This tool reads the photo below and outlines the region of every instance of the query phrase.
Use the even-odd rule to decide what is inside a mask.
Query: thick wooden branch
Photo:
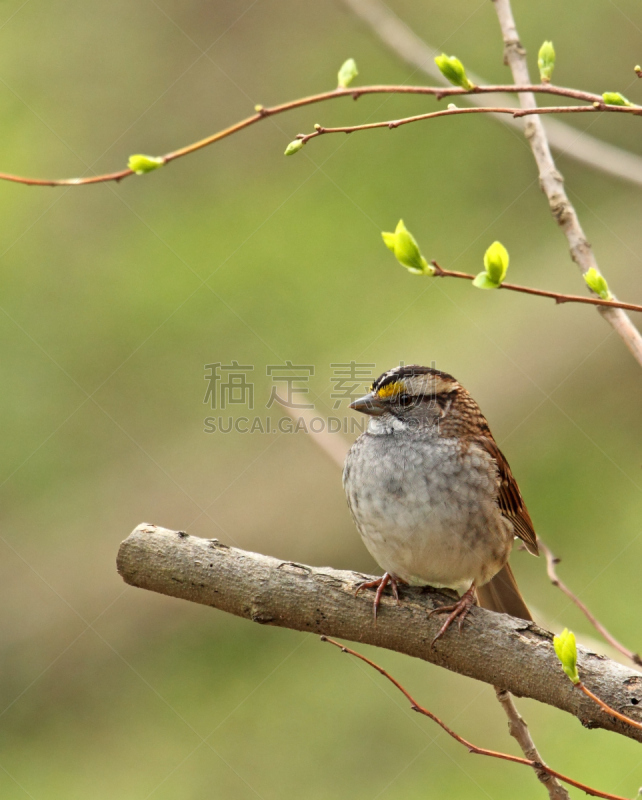
[[[431,649],[431,643],[442,621],[427,616],[427,612],[453,598],[437,590],[403,588],[401,606],[385,595],[377,624],[373,620],[371,595],[366,592],[355,598],[355,585],[369,576],[352,572],[306,566],[232,548],[215,539],[205,540],[145,523],[137,527],[121,545],[117,562],[119,572],[127,584],[220,609],[256,622],[371,644],[404,653],[511,692],[515,695],[529,697],[575,715],[586,728],[603,728],[642,741],[642,732],[610,716],[572,685],[561,669],[552,647],[552,634],[531,623],[474,607],[460,634],[455,628]],[[642,721],[642,674],[580,647],[578,666],[583,682],[606,703],[627,716]]]

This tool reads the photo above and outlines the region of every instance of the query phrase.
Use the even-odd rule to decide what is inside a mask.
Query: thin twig
[[[577,303],[625,309],[633,311],[642,312],[642,305],[627,303],[611,300],[606,300],[598,297],[571,295],[544,290],[503,282],[498,288],[554,299],[558,304],[571,303]],[[431,261],[434,271],[433,277],[450,277],[470,280],[474,280],[476,276],[470,273],[448,270],[441,267],[436,261]]]
[[[269,117],[302,107],[341,97],[349,97],[356,100],[362,95],[397,94],[429,95],[440,99],[447,97],[471,94],[488,94],[508,92],[521,93],[540,93],[571,98],[599,104],[599,109],[592,106],[582,107],[588,110],[624,111],[630,113],[642,113],[642,109],[629,107],[605,106],[602,97],[596,94],[550,84],[542,84],[532,85],[528,83],[520,86],[506,85],[495,85],[477,86],[473,89],[467,90],[457,87],[436,87],[397,85],[376,85],[333,90],[301,98],[271,107],[258,106],[255,114],[196,142],[168,153],[160,157],[164,164],[195,152],[238,132]],[[113,181],[118,182],[134,174],[133,170],[125,169],[120,171],[80,178],[56,179],[30,178],[7,173],[0,173],[0,179],[27,185],[50,186],[80,186]],[[518,109],[509,109],[501,113],[519,113]],[[567,111],[569,107],[559,107]]]
[[[583,274],[592,268],[599,272],[597,261],[580,223],[576,211],[565,192],[563,179],[556,167],[541,119],[537,115],[525,118],[524,131],[538,168],[541,188],[547,197],[552,214],[566,236],[571,256]],[[525,52],[519,39],[509,0],[493,0],[503,36],[505,63],[510,67],[515,84],[527,85],[531,82]],[[599,308],[598,310],[621,338],[637,362],[642,366],[642,336],[623,309],[615,308]],[[531,110],[536,108],[534,93],[521,93],[519,97],[521,108]]]
[[[621,721],[635,728],[642,730],[642,724],[619,712],[610,706],[602,700],[589,689],[581,682],[573,685],[591,699],[605,711]]]
[[[515,738],[527,759],[542,765],[535,768],[536,775],[547,790],[551,800],[570,800],[569,794],[565,787],[561,785],[557,779],[543,768],[544,762],[538,751],[525,721],[518,711],[509,692],[505,690],[495,687],[496,696],[507,716],[509,721],[509,732]]]
[[[507,114],[516,118],[534,115],[567,113],[624,112],[642,116],[642,108],[637,107],[615,106],[596,103],[588,106],[555,106],[521,110],[510,107],[450,107],[446,109],[408,117],[349,126],[331,127],[315,125],[315,131],[308,134],[300,134],[296,137],[305,143],[317,137],[329,134],[348,134],[360,131],[385,128],[391,130],[405,125],[436,118],[459,115],[476,114]]]
[[[438,717],[432,712],[420,705],[401,684],[384,669],[363,655],[326,636],[321,636],[321,641],[328,642],[344,652],[356,657],[373,668],[388,680],[404,695],[411,705],[412,709],[429,718],[439,725],[448,735],[468,749],[470,753],[483,755],[528,766],[536,770],[540,769],[560,780],[581,790],[590,795],[611,800],[629,800],[620,796],[601,792],[571,778],[549,767],[541,762],[479,747],[466,740],[450,728]]]
[[[421,38],[381,0],[344,0],[345,5],[361,20],[365,23],[384,45],[401,60],[410,66],[414,71],[419,70],[433,81],[446,84],[446,80],[437,67],[434,60],[442,51],[432,47]],[[594,169],[638,185],[642,185],[642,157],[592,136],[549,116],[544,125],[551,146],[567,157],[573,159]],[[521,129],[519,120],[507,115],[489,115],[494,119],[509,127]],[[469,79],[475,84],[484,85],[488,83],[484,78],[467,69]],[[474,95],[467,96],[466,101],[474,105],[483,105],[483,97]],[[508,94],[496,98],[499,105],[509,105],[512,98]]]
[[[637,665],[642,667],[642,659],[640,655],[630,650],[620,643],[592,613],[588,608],[557,575],[556,566],[560,561],[554,554],[550,548],[538,537],[538,545],[540,549],[545,555],[547,567],[547,574],[552,584],[558,588],[579,608],[589,621],[598,631],[608,643],[618,651]]]

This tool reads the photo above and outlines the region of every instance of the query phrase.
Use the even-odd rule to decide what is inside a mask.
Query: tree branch
[[[571,295],[544,290],[503,282],[498,288],[554,299],[558,304],[571,303],[587,304],[625,309],[633,311],[642,312],[642,306],[640,305],[611,300],[607,300],[593,296],[585,296]],[[432,277],[448,277],[471,280],[475,280],[475,275],[458,271],[446,270],[435,261],[430,262],[435,270]]]
[[[635,184],[642,185],[642,157],[603,141],[557,120],[548,118],[544,127],[551,145],[563,155],[595,169]],[[370,28],[380,40],[401,60],[440,83],[446,81],[433,60],[440,52],[425,42],[380,0],[344,0],[345,5]],[[490,115],[507,126],[522,130],[518,120],[506,115]],[[477,84],[487,84],[483,78],[467,70],[470,80]],[[474,105],[483,103],[481,96],[470,95],[466,100]],[[511,96],[506,95],[497,98],[501,105],[510,105]]]
[[[477,746],[458,734],[445,723],[436,715],[425,707],[420,705],[406,689],[389,673],[375,662],[355,651],[326,636],[322,635],[321,640],[329,643],[338,648],[343,652],[353,656],[366,663],[389,681],[404,695],[411,705],[411,709],[432,720],[438,725],[453,739],[467,748],[471,754],[482,755],[531,767],[548,775],[553,779],[558,778],[562,780],[592,796],[603,798],[607,800],[628,800],[621,796],[602,792],[558,772],[549,767],[542,762],[518,757],[505,753],[491,750]],[[551,795],[549,790],[549,796],[561,798],[569,795],[560,787],[564,794]]]
[[[605,104],[600,95],[551,84],[531,85],[529,81],[524,85],[495,85],[477,86],[469,90],[456,87],[435,87],[400,85],[377,85],[349,88],[340,88],[290,101],[273,107],[256,106],[255,114],[202,139],[159,157],[163,165],[207,147],[269,117],[299,108],[342,97],[349,97],[355,100],[364,95],[391,94],[410,94],[434,96],[438,100],[448,97],[473,94],[478,95],[512,92],[540,93],[582,100],[592,105],[585,106],[559,106],[524,112],[516,108],[493,109],[489,108],[460,109],[458,113],[486,113],[493,112],[520,116],[529,113],[562,113],[570,111],[601,111],[630,113],[642,115],[642,107],[613,106]],[[77,186],[108,182],[118,182],[135,174],[130,168],[114,172],[80,178],[50,179],[33,178],[0,172],[0,180],[36,186]],[[397,122],[392,127],[436,116],[451,115],[453,111],[442,111],[434,114],[422,115]],[[379,123],[371,126],[357,126],[353,130],[361,130],[370,127],[389,127],[393,123]],[[325,132],[340,132],[328,128]],[[306,138],[314,138],[317,134],[311,134]],[[350,132],[345,129],[338,129],[342,132]]]
[[[547,766],[538,751],[526,723],[518,711],[509,692],[496,688],[496,695],[509,720],[509,732],[515,738],[527,759],[535,764],[534,769],[538,779],[544,785],[548,792],[551,800],[571,800],[568,792],[560,783],[557,778]]]
[[[440,623],[436,618],[427,618],[427,612],[453,598],[438,590],[404,588],[401,607],[385,595],[377,625],[372,620],[372,599],[369,593],[354,597],[355,586],[367,576],[351,572],[305,566],[228,547],[215,540],[206,540],[143,523],[122,543],[118,556],[118,571],[128,584],[203,604],[258,622],[376,645],[416,657],[509,691],[516,696],[527,696],[575,715],[588,728],[605,728],[642,742],[642,732],[610,716],[584,695],[576,691],[560,667],[552,645],[552,635],[534,624],[474,607],[461,633],[453,631],[432,649],[431,644]],[[636,718],[642,718],[642,674],[580,647],[578,665],[585,683],[610,706]]]
[[[642,731],[642,723],[635,720],[626,715],[622,714],[607,704],[580,681],[579,683],[574,684],[575,688],[581,691],[605,711],[613,716],[629,725]]]
[[[565,191],[563,178],[556,168],[542,122],[536,115],[525,120],[524,133],[530,145],[538,168],[541,188],[547,197],[552,214],[567,238],[571,256],[583,274],[592,268],[600,271],[591,247],[581,226],[576,212]],[[519,39],[509,0],[493,0],[500,25],[504,42],[505,63],[510,67],[515,83],[528,84],[530,80],[525,51]],[[599,308],[600,313],[621,338],[638,363],[642,366],[642,336],[623,309]],[[531,110],[537,107],[534,94],[522,93],[519,97],[522,108]]]
[[[538,543],[540,550],[545,554],[547,569],[547,574],[552,584],[558,588],[579,608],[589,621],[598,631],[609,644],[626,657],[634,662],[637,666],[642,666],[642,659],[640,655],[630,650],[620,643],[596,617],[580,599],[570,589],[558,576],[556,570],[556,565],[561,560],[556,557],[550,548],[538,537]]]
[[[299,134],[296,138],[301,140],[304,144],[312,139],[329,134],[348,134],[361,131],[386,128],[391,130],[413,123],[438,118],[458,115],[481,114],[491,114],[508,115],[517,118],[535,115],[569,113],[622,112],[637,115],[642,115],[642,108],[638,107],[617,106],[594,102],[590,105],[544,106],[531,109],[516,109],[512,107],[481,106],[477,107],[457,107],[452,104],[446,109],[407,117],[348,126],[330,127],[315,124],[315,131],[308,134]]]

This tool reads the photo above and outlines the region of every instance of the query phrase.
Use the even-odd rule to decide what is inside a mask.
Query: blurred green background
[[[492,120],[478,116],[312,141],[295,159],[281,156],[288,141],[317,122],[328,125],[395,117],[437,107],[430,99],[370,97],[309,108],[275,118],[146,177],[93,187],[50,189],[1,183],[2,451],[0,796],[9,800],[268,798],[542,797],[542,788],[528,771],[475,758],[409,709],[388,684],[311,636],[254,625],[202,607],[125,587],[114,567],[119,541],[145,520],[288,559],[377,572],[348,516],[337,467],[305,435],[205,434],[204,364],[254,364],[255,413],[264,418],[271,385],[265,367],[289,360],[317,368],[308,386],[318,414],[332,413],[332,363],[375,362],[375,374],[400,362],[432,363],[458,377],[480,403],[519,481],[538,531],[563,559],[560,572],[600,617],[633,648],[642,649],[638,592],[642,554],[641,371],[594,310],[411,276],[396,264],[379,237],[402,216],[428,256],[451,268],[477,272],[486,246],[499,238],[511,252],[511,280],[561,291],[582,292],[581,281],[541,194],[530,152],[519,136]],[[1,171],[55,178],[121,169],[131,153],[167,153],[250,114],[256,102],[267,105],[334,87],[338,66],[351,55],[360,67],[359,83],[427,81],[397,60],[338,2],[177,2],[48,3],[5,0],[0,7]],[[558,53],[557,81],[596,91],[620,91],[641,102],[632,67],[642,59],[642,17],[639,1],[515,0],[514,11],[532,66],[539,43],[552,37]],[[619,297],[642,303],[639,189],[561,158],[557,159],[599,261]],[[542,753],[556,768],[610,791],[632,796],[642,782],[642,763],[635,743],[600,731],[586,732],[573,717],[529,701],[519,701]],[[516,752],[491,688],[396,654],[378,651],[375,657],[460,733],[483,745]],[[390,6],[433,46],[454,54],[490,81],[508,81],[492,2],[398,2]],[[593,635],[583,617],[547,582],[544,562],[516,551],[512,562],[527,600],[547,625]],[[641,124],[632,117],[591,115],[571,123],[639,154]]]

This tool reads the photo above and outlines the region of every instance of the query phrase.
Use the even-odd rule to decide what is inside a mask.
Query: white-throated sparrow
[[[367,395],[349,406],[371,416],[367,431],[359,437],[350,450],[345,463],[343,481],[349,506],[366,547],[386,573],[380,579],[363,584],[360,588],[377,587],[374,610],[375,618],[382,592],[389,582],[397,598],[397,582],[453,589],[462,595],[457,603],[437,610],[450,612],[435,640],[458,618],[460,627],[476,597],[481,606],[528,620],[532,618],[519,591],[508,562],[514,538],[519,537],[533,555],[539,553],[534,528],[516,482],[475,400],[451,375],[432,368],[414,365],[394,368],[376,379]]]

